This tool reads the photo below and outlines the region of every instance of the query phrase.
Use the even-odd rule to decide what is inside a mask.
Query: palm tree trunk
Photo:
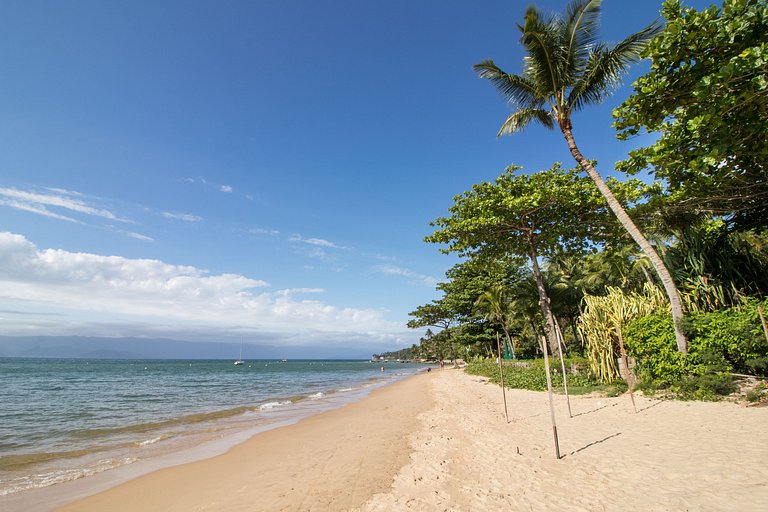
[[[683,313],[681,297],[667,268],[655,250],[628,215],[593,165],[581,154],[575,143],[570,127],[561,125],[561,129],[572,155],[576,161],[586,172],[593,181],[622,225],[650,260],[660,278],[670,302],[678,352],[687,353],[687,338],[682,328]]]

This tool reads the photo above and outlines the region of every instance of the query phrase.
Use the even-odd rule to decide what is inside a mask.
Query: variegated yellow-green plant
[[[613,382],[619,375],[616,362],[618,337],[623,329],[629,322],[660,310],[670,308],[664,292],[655,286],[646,283],[641,293],[634,292],[626,293],[615,287],[608,287],[608,294],[604,296],[596,296],[586,295],[583,300],[584,305],[583,312],[580,317],[578,327],[585,345],[585,354],[590,362],[590,368],[599,381],[606,383]]]

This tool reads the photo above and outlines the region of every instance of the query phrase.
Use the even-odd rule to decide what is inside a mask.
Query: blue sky
[[[191,340],[245,340],[295,345],[344,346],[381,351],[412,345],[421,333],[407,330],[408,312],[438,297],[434,285],[457,260],[422,242],[432,219],[445,214],[454,197],[478,181],[494,179],[512,162],[531,172],[550,167],[555,161],[572,162],[560,134],[535,127],[520,135],[496,140],[495,134],[510,110],[490,85],[474,76],[471,65],[489,57],[510,72],[520,72],[522,54],[517,29],[528,1],[210,1],[54,2],[4,1],[0,11],[0,318],[5,335],[161,336]],[[622,143],[616,140],[609,111],[630,92],[625,86],[609,102],[574,116],[574,133],[585,155],[599,160],[603,174],[643,139]],[[602,39],[615,42],[657,18],[660,1],[604,1]],[[560,11],[565,1],[540,1],[540,7]],[[699,9],[705,2],[686,2]]]

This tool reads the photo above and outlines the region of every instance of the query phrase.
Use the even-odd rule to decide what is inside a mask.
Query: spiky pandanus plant
[[[619,373],[616,366],[617,353],[616,349],[622,338],[623,329],[634,320],[668,308],[668,302],[663,292],[655,286],[645,283],[642,293],[634,292],[626,293],[619,288],[607,287],[608,294],[604,296],[585,295],[583,312],[579,321],[579,327],[585,347],[585,354],[590,362],[591,371],[602,382],[613,382]]]
[[[683,311],[681,298],[670,273],[654,248],[628,215],[591,162],[585,158],[575,143],[572,127],[572,113],[592,104],[599,103],[617,87],[622,76],[629,66],[640,59],[640,54],[650,40],[660,32],[661,26],[657,21],[613,46],[598,41],[596,36],[601,9],[601,0],[574,0],[568,6],[563,16],[555,15],[547,18],[534,6],[527,8],[524,25],[518,25],[526,52],[522,75],[505,73],[491,60],[485,60],[475,65],[474,70],[482,78],[489,79],[501,94],[512,104],[518,107],[506,120],[499,131],[498,136],[519,132],[535,121],[550,129],[558,126],[573,157],[593,181],[622,225],[649,258],[664,287],[671,305],[678,351],[687,353],[687,340],[682,328]]]

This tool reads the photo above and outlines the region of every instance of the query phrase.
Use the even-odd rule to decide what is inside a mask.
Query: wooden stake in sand
[[[549,403],[554,440],[556,459],[560,459],[559,443],[553,403],[553,394],[550,373],[550,368],[549,364],[547,342],[546,338],[542,335],[541,339],[544,356],[546,376],[547,386],[548,387]]]
[[[567,404],[569,415],[569,419],[573,417],[571,409],[567,384],[567,378],[566,369],[564,361],[564,357],[563,348],[565,346],[563,336],[556,318],[553,314],[553,318],[558,340],[558,346],[563,378],[564,387],[564,391],[566,396]]]
[[[497,343],[499,355],[498,360],[499,360],[500,376],[500,380],[502,391],[504,404],[505,416],[507,423],[509,423],[508,411],[506,398],[504,377],[503,370],[502,351],[499,334],[497,332]]]

